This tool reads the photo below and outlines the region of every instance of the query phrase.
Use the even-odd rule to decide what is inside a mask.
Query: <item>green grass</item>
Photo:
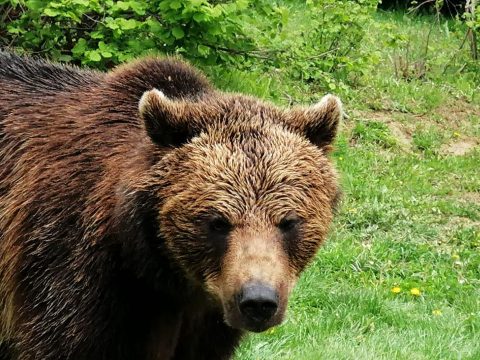
[[[378,11],[371,23],[365,23],[366,33],[359,51],[370,54],[370,62],[363,65],[362,74],[344,74],[335,79],[337,84],[333,89],[321,82],[306,83],[288,77],[286,69],[281,68],[265,70],[262,59],[250,62],[247,70],[243,70],[221,67],[205,67],[204,69],[214,80],[217,86],[225,90],[242,92],[270,99],[281,104],[309,102],[314,101],[322,94],[333,91],[339,95],[355,109],[395,111],[404,113],[425,114],[453,100],[459,100],[480,105],[480,65],[471,60],[468,44],[462,44],[467,30],[461,22],[432,16],[409,16],[405,14]],[[289,21],[277,40],[301,42],[310,27],[310,21],[320,15],[311,13],[299,2],[284,0],[278,2],[289,10]],[[273,20],[259,13],[256,24],[252,24],[252,32],[260,44],[268,48],[271,34],[265,37],[263,28]]]
[[[364,45],[381,59],[377,66],[356,83],[340,91],[350,118],[345,121],[332,158],[341,172],[344,199],[328,240],[299,282],[290,301],[288,316],[284,324],[261,334],[250,334],[236,352],[236,359],[335,359],[426,359],[480,359],[480,148],[480,113],[478,80],[472,78],[472,72],[459,71],[466,54],[458,52],[459,38],[448,29],[455,25],[443,20],[431,27],[433,17],[408,18],[401,14],[379,13]],[[213,73],[216,83],[224,89],[250,93],[283,104],[311,101],[327,91],[314,85],[299,84],[276,73],[266,74],[252,66],[251,71],[232,70]],[[403,78],[396,75],[392,56],[408,56],[412,62],[422,59],[426,35],[431,30],[431,45],[427,55],[428,71],[422,78]],[[383,47],[384,28],[390,28],[397,37],[408,38],[410,52],[405,53],[406,40],[393,47]],[[464,153],[453,155],[452,149],[462,143],[470,144]],[[421,295],[413,295],[410,289],[419,289]],[[391,291],[396,286],[401,290],[396,294]]]

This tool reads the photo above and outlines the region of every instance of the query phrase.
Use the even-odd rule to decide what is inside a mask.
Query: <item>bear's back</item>
[[[115,124],[122,124],[138,128],[138,102],[145,91],[157,88],[170,98],[184,98],[193,99],[198,98],[211,91],[211,86],[204,76],[188,65],[174,58],[147,57],[116,68],[108,73],[53,63],[43,60],[20,56],[0,50],[0,140],[8,133],[7,124],[12,128],[20,129],[27,137],[41,135],[42,129],[49,133],[55,133],[56,129],[76,125],[82,127],[86,122],[93,126],[99,125],[99,131],[105,124],[109,125],[111,131],[116,132],[110,125]]]
[[[188,65],[174,58],[164,58],[150,57],[138,60],[126,65],[120,66],[108,73],[49,62],[45,60],[19,56],[5,51],[0,50],[0,111],[4,110],[0,115],[0,121],[5,115],[6,109],[31,103],[32,99],[36,102],[41,102],[46,97],[57,96],[63,92],[72,93],[84,92],[88,93],[91,89],[102,89],[113,105],[117,99],[123,102],[125,97],[132,99],[132,103],[136,106],[143,92],[155,88],[162,90],[166,95],[172,98],[196,98],[211,90],[211,86],[204,76]],[[118,99],[112,96],[116,94],[118,95]]]
[[[18,56],[8,52],[0,51],[0,95],[8,92],[18,93],[22,91],[28,91],[31,96],[34,93],[47,93],[86,86],[101,79],[103,73],[89,70],[82,70],[76,67],[50,63],[44,60]]]

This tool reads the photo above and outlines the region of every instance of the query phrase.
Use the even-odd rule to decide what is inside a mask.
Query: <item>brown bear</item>
[[[70,67],[0,52],[0,358],[4,360],[115,359],[230,359],[244,331],[260,332],[283,321],[288,297],[300,273],[312,259],[327,233],[338,194],[337,175],[328,157],[342,112],[339,100],[329,94],[314,106],[284,109],[245,95],[224,93],[214,89],[201,73],[177,59],[145,58],[104,73]]]

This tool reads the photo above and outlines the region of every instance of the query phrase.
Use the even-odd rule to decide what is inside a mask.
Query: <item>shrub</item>
[[[156,52],[182,54],[189,58],[207,62],[229,61],[233,54],[241,55],[253,47],[253,42],[243,31],[238,14],[248,6],[248,0],[234,0],[227,3],[211,2],[204,0],[153,0],[149,1],[135,0],[114,1],[110,0],[58,0],[54,1],[32,0],[0,0],[0,13],[3,19],[0,23],[0,46],[7,46],[34,53],[43,53],[56,60],[85,64],[101,68],[108,67],[146,53]]]
[[[276,2],[264,1],[257,3],[255,10],[257,14],[246,21],[250,23],[250,29],[257,43],[258,51],[257,55],[262,59],[261,64],[268,70],[274,70],[285,74],[287,78],[297,80],[299,84],[317,85],[327,91],[338,91],[337,86],[344,86],[344,82],[352,80],[366,69],[367,65],[370,61],[370,54],[359,51],[362,40],[366,34],[366,29],[371,22],[377,6],[377,0],[307,0],[305,4],[301,4],[297,1],[280,1]],[[265,24],[259,24],[257,19],[269,19]]]

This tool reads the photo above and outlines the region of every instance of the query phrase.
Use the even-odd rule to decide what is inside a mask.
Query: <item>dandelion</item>
[[[438,316],[442,315],[442,314],[441,310],[437,309],[434,309],[432,312],[432,313],[434,316]]]
[[[420,289],[416,288],[411,288],[410,290],[410,294],[414,296],[420,296],[421,294],[421,293]]]
[[[338,160],[342,161],[343,159],[343,157],[339,157]]]
[[[455,138],[456,136],[457,138],[460,137],[461,134],[460,133],[455,131],[453,134]]]
[[[395,294],[399,294],[401,292],[401,288],[397,286],[395,288],[394,286],[391,290],[392,293]]]

